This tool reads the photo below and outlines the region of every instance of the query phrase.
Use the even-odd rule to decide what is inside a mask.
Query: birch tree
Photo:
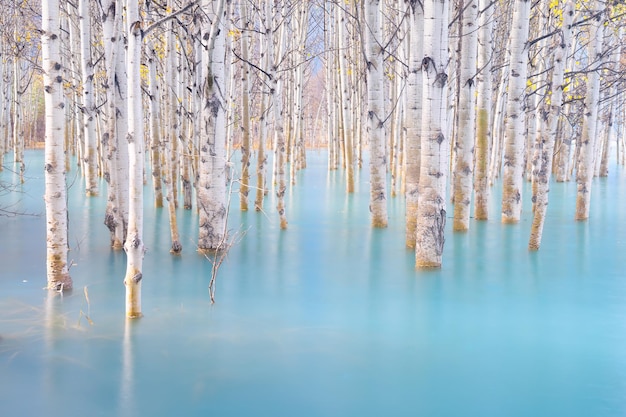
[[[593,68],[587,75],[587,90],[584,103],[585,109],[583,119],[582,133],[579,146],[579,156],[576,174],[577,188],[576,209],[575,220],[587,220],[589,216],[591,190],[593,177],[594,161],[594,153],[596,142],[596,125],[597,127],[600,87],[600,77],[599,70]],[[587,52],[590,65],[597,65],[601,58],[604,33],[604,12],[601,1],[597,0],[593,3],[591,23],[589,27],[589,42]]]
[[[202,253],[216,251],[223,247],[225,239],[225,226],[227,217],[226,202],[226,156],[225,152],[226,140],[226,118],[225,114],[227,90],[224,75],[225,39],[227,31],[225,26],[225,3],[229,0],[204,0],[201,5],[206,19],[202,28],[203,49],[202,53],[203,71],[201,87],[199,91],[202,95],[202,121],[200,139],[200,159],[197,192],[199,215],[199,228],[198,251]]]
[[[265,25],[269,36],[267,44],[267,51],[270,61],[270,66],[268,74],[270,86],[270,98],[273,116],[273,123],[275,138],[275,157],[277,169],[276,209],[279,215],[280,229],[286,229],[288,224],[285,212],[284,200],[286,189],[285,168],[286,148],[285,135],[283,121],[283,105],[282,101],[283,83],[283,76],[279,74],[278,69],[282,56],[285,43],[285,32],[282,27],[278,32],[277,48],[274,48],[273,33],[277,31],[278,26],[274,24],[278,19],[278,10],[272,4],[273,0],[267,0],[266,7]]]
[[[67,234],[67,212],[65,172],[64,161],[64,104],[62,67],[60,56],[60,6],[58,0],[50,0],[42,2],[42,42],[44,81],[45,119],[45,187],[47,262],[47,288],[62,291],[72,289],[72,280],[70,276],[67,258],[68,245]]]
[[[104,222],[110,232],[112,249],[122,250],[126,238],[128,222],[128,147],[125,142],[128,131],[127,88],[127,77],[124,46],[123,14],[116,6],[116,0],[107,0],[100,3],[103,36],[110,41],[104,43],[105,54],[106,90],[107,103],[106,110],[107,120],[102,142],[106,150],[105,178],[108,184],[107,191],[107,203]]]
[[[478,33],[476,25],[478,18],[478,0],[465,0],[460,4],[463,9],[461,17],[460,38],[462,45],[460,63],[460,90],[456,147],[456,154],[455,173],[453,186],[454,202],[454,212],[453,231],[467,231],[469,228],[470,208],[473,183],[474,146],[476,118],[475,103],[476,83],[475,79],[477,59],[477,45]]]
[[[142,317],[141,300],[141,287],[144,251],[143,232],[143,183],[144,161],[144,133],[141,83],[140,72],[142,44],[142,23],[137,0],[129,0],[127,4],[127,19],[126,23],[128,40],[127,65],[128,83],[128,111],[129,127],[127,136],[129,156],[129,212],[127,236],[124,246],[127,257],[127,266],[124,281],[126,289],[126,315],[130,318]]]
[[[409,55],[409,69],[407,98],[406,127],[406,164],[405,195],[406,213],[405,242],[407,248],[415,248],[416,237],[415,237],[419,191],[422,106],[422,73],[423,45],[422,41],[423,29],[423,7],[420,1],[410,1],[410,29],[409,38],[410,42]]]
[[[475,174],[474,189],[475,193],[474,204],[474,217],[478,220],[486,220],[489,216],[489,198],[490,194],[488,176],[489,158],[492,140],[490,127],[492,102],[492,81],[491,68],[493,41],[492,37],[493,27],[493,18],[495,6],[487,0],[479,0],[479,9],[478,50],[477,63],[478,73],[476,78],[477,84],[477,109],[475,150],[476,154],[475,163]]]
[[[525,134],[524,130],[525,110],[524,106],[528,59],[527,43],[529,32],[530,12],[531,0],[515,0],[509,47],[510,53],[507,112],[505,137],[503,187],[502,198],[502,223],[517,223],[520,219],[522,203],[522,188],[524,164],[524,154]]]
[[[241,56],[243,64],[241,79],[241,87],[242,91],[241,98],[241,130],[242,134],[241,153],[241,174],[240,197],[240,208],[243,212],[248,210],[249,181],[250,177],[249,171],[251,150],[250,135],[250,114],[249,91],[249,77],[250,67],[248,61],[249,57],[248,52],[250,41],[251,27],[250,20],[248,16],[248,8],[245,0],[239,0],[239,7],[243,27],[240,40]]]
[[[445,237],[444,232],[446,220],[446,186],[449,156],[449,142],[445,134],[447,119],[446,112],[448,45],[448,14],[449,2],[445,0],[424,0],[424,46],[422,63],[423,75],[422,122],[420,176],[419,183],[418,218],[416,226],[416,268],[441,268]]]
[[[549,85],[550,89],[539,113],[541,120],[538,145],[539,157],[534,175],[534,181],[536,192],[533,199],[534,207],[533,220],[529,242],[529,250],[536,250],[540,247],[547,208],[550,177],[552,166],[557,127],[563,98],[565,64],[568,51],[571,46],[571,36],[574,13],[574,3],[570,0],[565,5],[562,10],[563,19],[561,24],[560,33],[554,40],[555,46],[553,55],[554,59],[551,80]]]
[[[96,111],[94,97],[94,67],[91,52],[91,43],[92,39],[91,30],[91,15],[89,12],[89,4],[88,0],[78,0],[81,60],[82,90],[82,108],[84,147],[83,153],[85,172],[86,192],[87,196],[93,196],[98,195],[96,154],[96,132],[95,123]]]
[[[370,207],[372,227],[387,227],[387,205],[385,134],[384,93],[383,89],[384,83],[383,52],[381,8],[380,0],[366,0],[365,5],[365,18],[366,28],[365,38],[367,89],[367,129],[370,147]]]

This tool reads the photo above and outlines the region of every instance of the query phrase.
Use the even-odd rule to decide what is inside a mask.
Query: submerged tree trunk
[[[596,144],[596,130],[598,114],[600,87],[600,75],[598,70],[593,70],[587,76],[587,90],[585,100],[585,106],[579,156],[576,175],[577,183],[577,195],[575,220],[588,220],[590,207],[590,199],[593,177],[595,142]],[[597,13],[590,23],[588,54],[590,66],[602,57],[602,48],[604,33],[604,22],[602,13]],[[596,0],[592,10],[597,10],[602,3]]]
[[[387,227],[387,197],[386,174],[384,94],[384,80],[382,30],[380,0],[366,0],[365,7],[366,32],[365,36],[367,91],[367,130],[369,138],[370,148],[370,203],[371,221],[373,227]]]
[[[42,2],[42,46],[44,81],[45,119],[45,188],[47,259],[47,288],[57,290],[70,290],[72,286],[72,280],[70,276],[67,258],[68,245],[67,234],[67,224],[68,214],[67,210],[64,156],[64,144],[65,132],[63,82],[60,52],[60,21],[59,16],[60,8],[58,0],[49,0]]]
[[[202,119],[200,143],[200,161],[197,193],[198,197],[199,223],[198,251],[202,253],[216,251],[222,249],[225,243],[225,226],[227,217],[226,200],[226,156],[225,152],[226,140],[226,97],[227,91],[224,76],[225,39],[226,31],[224,24],[225,0],[205,0],[202,4],[203,9],[210,21],[205,23],[203,33],[205,44],[203,52],[203,78],[201,91],[202,97]]]
[[[416,228],[418,207],[420,164],[422,101],[423,82],[422,77],[423,42],[422,38],[423,32],[423,10],[421,2],[411,2],[410,27],[409,72],[408,81],[406,123],[406,146],[405,153],[406,157],[405,178],[406,219],[405,232],[405,243],[407,248],[415,248],[416,238],[415,234]]]
[[[96,112],[94,94],[94,68],[91,56],[91,25],[89,9],[89,2],[86,0],[78,0],[80,38],[81,60],[82,86],[82,108],[84,147],[83,156],[85,171],[85,190],[87,196],[98,196],[97,173],[97,168],[96,155],[97,157],[95,120]]]
[[[522,190],[524,159],[525,131],[524,133],[525,108],[524,104],[527,75],[528,53],[526,45],[528,40],[531,0],[515,0],[514,11],[510,39],[510,60],[506,128],[505,137],[502,206],[502,223],[516,223],[520,220],[522,204]]]
[[[127,257],[127,267],[124,282],[126,289],[126,315],[130,318],[142,317],[141,302],[141,287],[144,250],[143,233],[143,183],[144,161],[144,134],[140,71],[142,35],[142,23],[139,11],[139,5],[137,0],[129,0],[127,6],[127,28],[128,43],[127,64],[128,86],[128,109],[129,127],[127,136],[129,156],[129,207],[128,230],[124,247]]]
[[[561,31],[561,36],[557,41],[554,59],[551,88],[538,116],[541,117],[539,148],[539,157],[534,178],[536,193],[533,200],[535,205],[529,243],[529,250],[538,250],[541,244],[542,234],[548,202],[549,187],[557,128],[562,103],[565,65],[568,50],[571,45],[571,29],[574,13],[574,6],[572,1],[568,1],[563,11],[563,21]]]
[[[422,64],[423,68],[422,146],[419,188],[418,218],[416,228],[416,268],[441,268],[445,237],[444,232],[446,220],[446,187],[449,157],[449,140],[445,137],[446,121],[447,64],[448,60],[447,48],[448,44],[448,10],[449,4],[447,0],[424,0],[424,47]]]
[[[489,0],[479,0],[480,16],[478,34],[478,46],[477,67],[479,72],[476,78],[477,82],[477,111],[475,150],[476,154],[475,161],[475,172],[474,189],[475,193],[474,204],[474,217],[478,220],[487,220],[489,216],[489,200],[490,194],[488,173],[490,152],[492,139],[490,123],[491,119],[492,99],[492,84],[491,65],[493,41],[492,37],[493,19],[495,5],[489,4]]]
[[[243,26],[243,31],[240,42],[242,62],[241,89],[241,131],[242,135],[241,152],[241,174],[240,197],[240,208],[243,212],[248,210],[249,183],[250,177],[249,171],[251,150],[250,137],[250,126],[249,81],[249,77],[250,67],[248,63],[248,49],[250,37],[251,26],[251,22],[249,22],[247,6],[245,1],[239,1],[239,8]]]
[[[107,123],[105,132],[103,136],[103,145],[106,151],[106,164],[105,179],[108,183],[107,194],[107,203],[104,222],[110,232],[112,249],[122,250],[126,236],[128,220],[128,149],[124,142],[128,131],[127,108],[127,81],[123,46],[122,13],[117,9],[115,0],[109,0],[101,4],[103,37],[111,41],[104,44],[105,49],[107,112]]]
[[[458,231],[465,231],[469,230],[470,207],[473,185],[474,143],[476,118],[475,103],[476,84],[475,79],[477,59],[477,42],[478,0],[464,0],[461,24],[461,32],[462,45],[460,61],[460,91],[457,126],[456,155],[455,171],[453,186],[454,213],[453,230]]]

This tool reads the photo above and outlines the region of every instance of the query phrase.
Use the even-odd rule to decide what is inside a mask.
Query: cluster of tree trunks
[[[522,215],[524,180],[532,181],[533,222],[528,245],[532,251],[540,248],[551,181],[577,180],[576,220],[588,219],[593,177],[608,174],[610,150],[614,148],[618,164],[626,161],[623,45],[624,5],[596,0],[562,0],[553,2],[466,0],[366,0],[359,2],[309,2],[225,0],[171,0],[162,4],[112,0],[67,2],[54,0],[43,2],[40,38],[26,3],[8,5],[0,19],[3,42],[0,47],[0,155],[12,151],[14,162],[23,173],[23,147],[38,141],[38,121],[45,117],[46,207],[48,222],[48,287],[58,289],[72,287],[67,264],[67,219],[65,174],[73,155],[83,175],[86,196],[100,194],[99,175],[106,180],[107,207],[104,222],[110,231],[111,246],[127,253],[127,315],[141,316],[140,293],[144,250],[142,232],[145,181],[150,179],[156,207],[168,207],[172,254],[182,252],[177,223],[178,204],[198,210],[198,251],[206,254],[227,250],[230,240],[226,221],[232,188],[238,191],[240,210],[247,210],[254,195],[254,210],[264,211],[268,190],[275,189],[276,220],[282,229],[288,228],[285,194],[306,164],[306,148],[326,146],[329,170],[343,170],[346,193],[355,192],[356,175],[367,155],[370,183],[370,210],[372,227],[387,227],[389,198],[402,195],[406,204],[405,244],[414,251],[416,268],[441,267],[448,212],[455,232],[467,231],[475,220],[489,219],[490,186],[502,176],[501,222],[518,223]],[[41,59],[41,78],[35,69]]]

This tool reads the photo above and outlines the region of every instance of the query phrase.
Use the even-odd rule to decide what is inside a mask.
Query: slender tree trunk
[[[539,158],[534,175],[534,181],[536,192],[533,199],[535,206],[529,244],[529,250],[538,250],[541,244],[542,234],[548,202],[549,187],[557,128],[563,97],[565,62],[567,58],[567,52],[571,44],[571,27],[574,15],[574,3],[570,0],[565,5],[562,11],[563,19],[561,31],[561,38],[557,39],[557,43],[554,53],[554,60],[552,74],[551,88],[542,107],[539,112],[542,121],[540,125]]]
[[[476,25],[478,21],[478,0],[464,0],[461,24],[463,46],[460,59],[460,93],[457,124],[456,159],[453,189],[454,197],[454,212],[453,231],[467,231],[469,228],[470,208],[473,183],[474,146],[476,119],[475,104],[476,84],[475,77],[477,65],[477,49],[478,29]]]
[[[224,249],[225,239],[225,225],[227,217],[226,202],[226,156],[225,152],[226,140],[226,85],[224,77],[225,39],[226,34],[225,19],[225,0],[203,0],[202,7],[209,19],[203,31],[206,44],[203,51],[203,79],[201,91],[203,99],[202,104],[202,128],[200,142],[200,159],[198,189],[199,229],[198,251],[204,253],[217,251]]]
[[[126,95],[127,91],[123,44],[122,23],[122,14],[117,12],[115,0],[108,0],[101,3],[103,37],[111,41],[104,44],[105,50],[105,60],[107,107],[106,105],[107,123],[102,142],[105,149],[107,162],[104,177],[108,184],[107,193],[107,204],[104,223],[110,231],[112,248],[118,250],[122,249],[126,237],[128,213],[127,196],[128,186],[126,179],[128,174],[128,147],[122,144],[121,139],[125,138],[128,130],[127,125]]]
[[[381,11],[380,0],[366,0],[365,5],[365,37],[367,89],[367,129],[370,147],[370,209],[372,226],[380,228],[387,227],[388,220],[387,215],[387,195],[385,141],[384,84],[384,70]]]
[[[93,84],[94,76],[94,68],[91,56],[91,25],[89,9],[89,2],[86,0],[78,0],[81,59],[82,89],[82,109],[81,109],[83,121],[84,151],[83,156],[84,160],[86,191],[87,196],[98,196],[97,169],[96,155],[97,157],[95,119],[96,113]]]
[[[150,147],[152,167],[152,174],[154,198],[154,203],[156,208],[163,208],[162,174],[161,165],[161,155],[160,148],[162,147],[161,138],[161,112],[159,104],[161,94],[157,78],[157,70],[156,66],[158,59],[158,54],[155,48],[154,41],[149,41],[148,46],[150,55],[148,59],[148,66],[150,81],[149,85],[150,91]]]
[[[58,0],[50,0],[42,2],[42,47],[44,79],[44,95],[46,115],[45,132],[45,189],[47,257],[47,288],[62,291],[71,289],[72,285],[67,258],[68,244],[68,237],[66,189],[64,161],[64,101],[62,68],[60,56],[60,6]]]
[[[263,211],[264,198],[266,191],[265,183],[266,181],[266,170],[267,158],[265,152],[265,146],[269,129],[269,125],[271,117],[267,107],[267,94],[263,94],[261,98],[261,103],[259,111],[260,115],[260,131],[258,143],[257,164],[256,170],[257,182],[255,201],[255,211]],[[261,51],[263,51],[262,66],[266,71],[270,71],[271,60],[269,52],[269,43],[272,42],[271,30],[271,26],[264,26],[265,32],[260,34],[260,38],[259,42]],[[261,23],[262,27],[272,20],[264,19]]]
[[[142,35],[142,23],[137,0],[129,0],[127,4],[127,28],[128,43],[127,64],[128,86],[128,113],[129,127],[127,136],[129,157],[129,206],[128,231],[124,247],[127,257],[127,267],[124,282],[126,289],[126,315],[130,318],[142,317],[141,300],[141,287],[144,251],[143,232],[143,183],[144,161],[144,132],[140,74]]]
[[[248,210],[248,201],[250,176],[249,171],[251,150],[250,137],[250,114],[249,91],[249,77],[250,67],[248,63],[248,47],[250,39],[251,22],[249,21],[246,1],[240,0],[239,5],[240,13],[243,24],[243,30],[240,41],[242,62],[241,89],[241,131],[242,135],[241,152],[241,168],[240,201],[240,208],[243,212]]]
[[[285,213],[284,198],[286,190],[285,167],[285,156],[286,150],[285,135],[283,121],[282,89],[283,84],[282,75],[278,73],[278,65],[282,57],[284,42],[284,30],[280,30],[278,42],[278,50],[274,52],[273,43],[270,38],[268,42],[268,52],[269,56],[272,61],[270,71],[271,99],[273,111],[274,131],[276,139],[275,153],[275,157],[277,165],[277,187],[276,191],[277,209],[279,216],[281,229],[286,229],[288,224]],[[271,28],[273,23],[272,18],[272,1],[268,0],[267,4],[266,27]]]
[[[423,88],[421,164],[420,168],[418,214],[416,229],[416,268],[441,268],[444,243],[445,239],[444,234],[446,219],[446,187],[449,158],[449,141],[445,135],[446,124],[447,66],[448,56],[447,52],[448,42],[448,0],[424,0],[424,15]]]
[[[493,42],[492,38],[494,7],[488,0],[479,0],[479,7],[480,11],[478,35],[478,53],[477,60],[478,74],[476,78],[477,82],[477,116],[475,150],[476,154],[475,163],[475,174],[474,189],[475,193],[474,206],[474,217],[478,220],[487,220],[489,216],[489,204],[490,194],[488,172],[489,160],[492,138],[490,126],[492,102],[492,83],[491,66]]]
[[[590,71],[587,76],[587,90],[585,100],[585,106],[579,156],[577,170],[577,194],[575,219],[580,221],[588,219],[589,215],[591,190],[593,176],[596,129],[598,116],[600,85],[600,74],[596,71]],[[599,61],[602,55],[602,48],[604,32],[604,22],[602,13],[598,13],[592,20],[590,27],[588,51],[589,65]],[[595,0],[593,10],[598,10],[602,2]]]
[[[346,17],[347,11],[341,10],[337,12],[340,15],[338,25],[339,49],[339,61],[340,83],[342,110],[343,144],[345,151],[344,163],[346,170],[346,192],[353,193],[355,188],[354,179],[354,158],[353,153],[354,147],[353,142],[354,134],[351,120],[352,102],[352,95],[348,80],[348,74],[349,70],[347,56],[349,53],[349,48],[347,44],[346,21]]]
[[[516,223],[520,220],[522,204],[522,188],[524,164],[524,155],[525,133],[524,129],[525,111],[524,104],[527,75],[528,53],[526,46],[529,32],[530,10],[531,0],[515,0],[510,40],[510,50],[511,54],[510,65],[505,142],[504,167],[502,206],[502,223]]]
[[[406,131],[406,166],[405,170],[406,174],[405,183],[406,215],[405,242],[407,248],[415,248],[416,237],[415,233],[417,220],[419,188],[422,108],[422,93],[423,89],[422,72],[423,46],[423,5],[419,2],[413,0],[410,4],[410,49],[408,88],[407,94]]]

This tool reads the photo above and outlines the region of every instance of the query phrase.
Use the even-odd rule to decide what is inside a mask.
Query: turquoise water
[[[238,212],[237,195],[233,200],[230,228],[245,231],[243,239],[232,248],[219,273],[215,305],[209,302],[210,263],[194,251],[196,213],[179,209],[183,255],[170,256],[167,214],[147,204],[145,228],[146,246],[143,292],[144,318],[127,323],[124,318],[124,254],[110,251],[103,216],[106,196],[84,199],[82,180],[70,175],[70,254],[75,291],[65,296],[41,290],[45,285],[45,222],[42,215],[0,219],[0,415],[5,416],[486,416],[626,416],[626,279],[624,269],[626,233],[626,171],[615,166],[608,179],[595,180],[592,196],[592,218],[586,223],[574,223],[575,184],[553,184],[542,248],[537,254],[526,251],[531,219],[528,204],[518,226],[501,226],[496,202],[492,205],[493,221],[471,223],[471,232],[456,235],[448,231],[442,270],[415,272],[413,254],[404,248],[402,199],[390,200],[390,228],[373,231],[369,226],[367,175],[360,173],[356,194],[345,196],[342,174],[326,172],[326,154],[311,152],[307,167],[287,194],[288,231],[281,231],[269,197],[267,214]],[[42,152],[30,151],[23,193],[0,196],[0,203],[35,214],[43,213]],[[0,176],[5,182],[15,175],[5,170]]]

